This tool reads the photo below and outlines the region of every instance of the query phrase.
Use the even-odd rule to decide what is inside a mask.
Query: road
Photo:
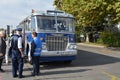
[[[73,61],[70,65],[56,62],[57,63],[47,63],[41,64],[40,69],[41,69],[40,73],[41,72],[40,76],[32,77],[31,74],[32,66],[30,64],[26,63],[24,66],[24,70],[23,75],[26,77],[21,79],[20,80],[120,80],[120,51],[118,50],[112,50],[105,48],[94,47],[88,46],[78,45],[78,52],[77,59]],[[0,73],[0,80],[19,80],[18,78],[12,78],[11,69],[11,64],[8,65],[4,64],[3,63],[3,67],[5,71],[5,73]]]

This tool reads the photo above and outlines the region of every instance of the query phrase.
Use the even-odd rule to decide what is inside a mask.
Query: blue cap
[[[22,28],[17,28],[16,31],[22,31]]]

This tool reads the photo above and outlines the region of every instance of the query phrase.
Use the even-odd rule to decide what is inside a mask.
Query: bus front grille
[[[46,38],[46,42],[47,50],[50,51],[65,51],[66,47],[67,47],[68,39],[67,37],[61,36],[63,37],[59,36],[47,36]]]

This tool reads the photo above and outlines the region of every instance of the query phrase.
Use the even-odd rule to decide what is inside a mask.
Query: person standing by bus
[[[33,41],[32,39],[31,46],[31,54],[33,65],[33,69],[32,76],[38,76],[39,74],[40,65],[39,64],[41,52],[42,47],[42,43],[38,37],[37,39],[37,34],[38,33],[34,32],[32,34]]]
[[[9,33],[11,34],[7,36],[7,48],[5,58],[6,63],[7,65],[9,61],[8,60],[9,56],[11,59],[11,49],[10,45],[12,37],[14,34],[14,30],[11,31],[13,32]]]
[[[12,71],[13,77],[23,78],[22,77],[24,76],[22,75],[23,69],[23,61],[24,55],[23,51],[22,38],[21,33],[22,35],[22,28],[17,28],[16,30],[16,34],[12,37],[11,41],[12,55]],[[19,75],[17,75],[17,70],[19,73]]]
[[[15,30],[12,30],[9,37],[8,44],[8,53],[7,51],[8,54],[6,58],[9,57],[11,58],[12,56],[11,52],[12,54],[11,42],[13,35],[14,37]],[[6,59],[6,64],[8,62]]]
[[[4,72],[5,71],[1,68],[4,56],[5,56],[6,50],[6,43],[4,37],[5,39],[5,33],[6,32],[2,31],[0,33],[0,72]]]

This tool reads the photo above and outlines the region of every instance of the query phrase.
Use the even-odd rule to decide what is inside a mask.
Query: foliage
[[[92,27],[104,25],[102,24],[105,22],[105,18],[109,17],[110,21],[108,23],[110,22],[111,23],[106,25],[110,26],[108,25],[112,24],[110,25],[114,24],[118,24],[120,21],[120,0],[54,0],[54,5],[55,5],[57,9],[63,10],[74,15],[75,19],[76,31],[78,37],[80,34],[81,28],[86,27]],[[107,33],[106,34],[106,35],[110,35],[110,37],[106,39],[110,39],[106,41],[108,41],[112,38],[114,38],[116,40],[115,38],[117,37],[112,37],[113,34]],[[105,44],[106,42],[104,38]],[[103,36],[106,37],[108,36]],[[112,42],[111,45],[113,44]],[[110,43],[109,41],[108,43]]]
[[[120,47],[120,32],[118,33],[116,33],[105,31],[101,34],[103,35],[101,36],[104,44],[106,44],[108,46]]]
[[[0,31],[3,31],[5,29],[1,28],[0,27]]]
[[[114,23],[114,24],[119,22],[120,20],[120,1],[118,0],[55,0],[54,3],[55,6],[56,4],[57,9],[63,10],[74,15],[75,17],[75,24],[79,25],[80,26],[86,26],[84,27],[99,25],[103,24],[104,18],[108,16],[108,14],[112,16],[111,17],[112,21],[110,22]]]
[[[103,45],[103,41],[101,37],[97,39],[97,44],[99,44]]]

